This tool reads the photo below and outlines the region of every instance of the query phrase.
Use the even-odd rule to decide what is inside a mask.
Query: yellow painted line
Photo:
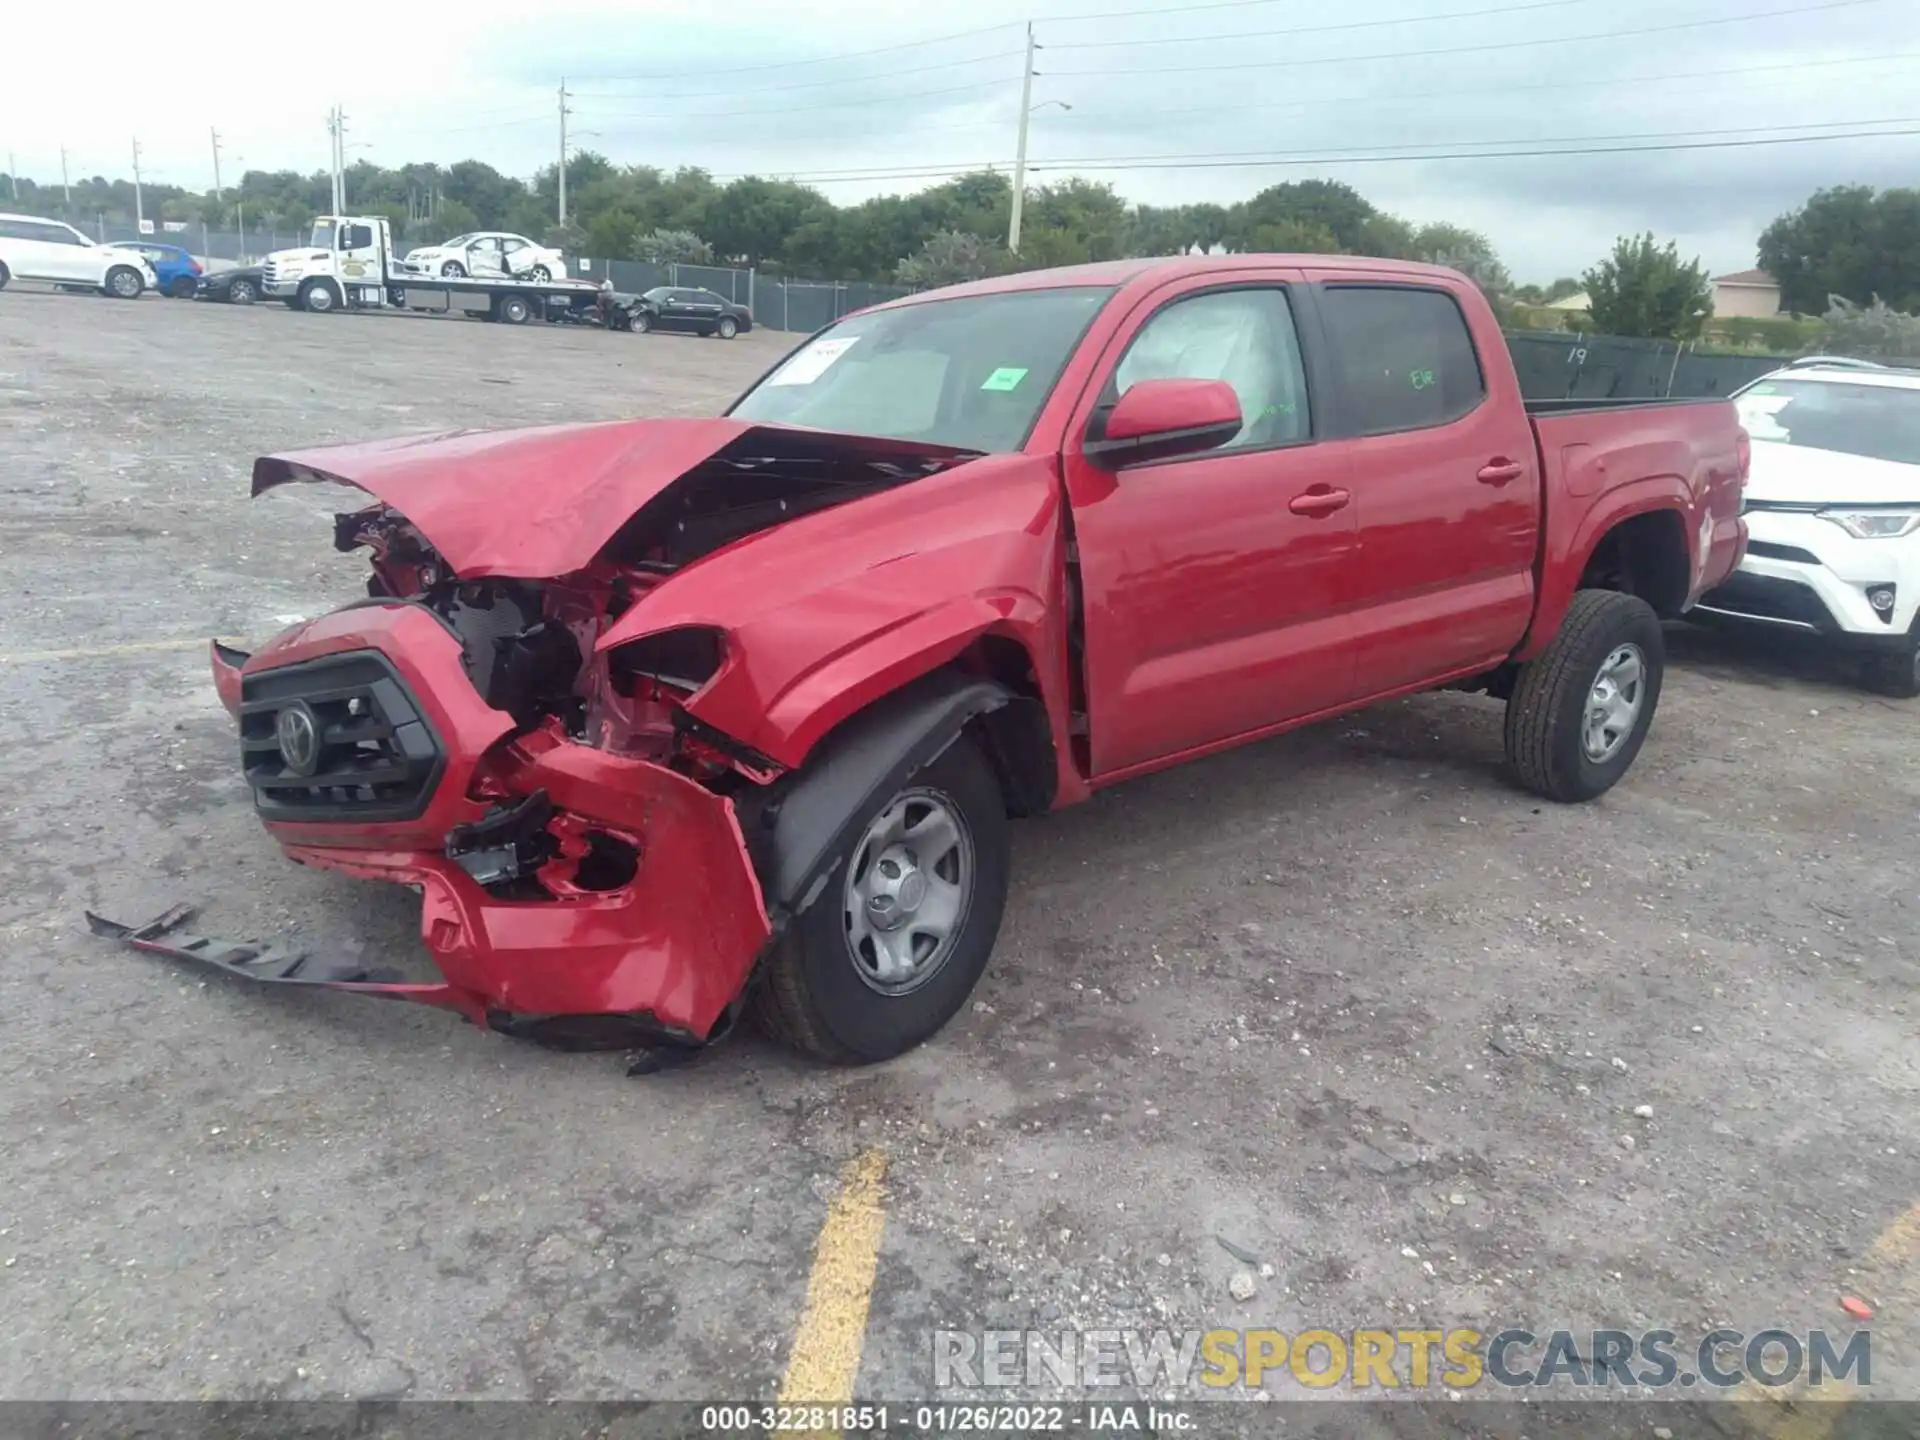
[[[209,644],[209,637],[197,637],[192,639],[165,640],[65,649],[0,653],[0,664],[57,661],[203,648]]]
[[[806,1300],[779,1394],[780,1404],[844,1404],[853,1400],[884,1224],[885,1154],[877,1148],[867,1150],[847,1166],[816,1245]]]
[[[1740,1399],[1763,1399],[1777,1408],[1760,1426],[1770,1440],[1830,1440],[1849,1407],[1859,1399],[1851,1393],[1813,1390],[1802,1382],[1784,1392],[1745,1386],[1737,1394]],[[1916,1203],[1888,1226],[1871,1245],[1860,1273],[1848,1281],[1850,1291],[1876,1309],[1876,1316],[1893,1289],[1900,1285],[1920,1256],[1920,1203]]]

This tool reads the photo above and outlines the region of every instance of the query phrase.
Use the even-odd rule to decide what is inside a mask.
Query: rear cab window
[[[1443,289],[1400,283],[1359,284],[1324,284],[1319,295],[1329,361],[1340,392],[1346,430],[1364,437],[1444,426],[1475,411],[1487,396],[1486,381],[1465,315],[1455,298]]]

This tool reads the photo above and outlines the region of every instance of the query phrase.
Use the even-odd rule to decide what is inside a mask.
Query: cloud
[[[1907,97],[1920,64],[1920,7],[1907,0],[1555,0],[1364,0],[1347,10],[1269,3],[1166,8],[1165,13],[1075,20],[1090,11],[1146,9],[1154,0],[1030,0],[1043,7],[1035,99],[1064,102],[1035,114],[1029,148],[1041,180],[1080,170],[1140,202],[1230,201],[1282,180],[1332,175],[1413,220],[1450,219],[1486,231],[1519,276],[1544,278],[1585,268],[1620,234],[1650,228],[1721,271],[1751,265],[1758,230],[1824,184],[1906,184],[1920,162],[1920,136],[1638,153],[1358,163],[1420,149],[1559,148],[1598,136],[1678,136],[1595,144],[1723,143],[1806,126],[1920,117]],[[704,11],[653,0],[639,8],[590,3],[531,19],[515,0],[464,0],[461,24],[436,24],[429,50],[404,40],[359,47],[340,65],[233,65],[231,48],[187,31],[105,27],[129,38],[76,48],[62,42],[44,9],[17,20],[9,47],[41,57],[0,91],[0,120],[26,173],[55,179],[63,143],[75,172],[120,174],[137,130],[151,178],[200,187],[211,184],[210,125],[221,129],[229,166],[316,169],[325,163],[324,111],[340,100],[360,157],[386,164],[476,156],[523,176],[552,161],[558,147],[558,83],[568,77],[574,142],[623,162],[812,176],[839,202],[931,181],[839,178],[1012,161],[1026,0],[849,0],[824,14],[753,0]],[[1127,158],[1282,155],[1356,160],[1293,166]]]

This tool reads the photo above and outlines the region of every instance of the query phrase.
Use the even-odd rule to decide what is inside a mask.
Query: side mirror
[[[1237,393],[1225,380],[1154,379],[1137,382],[1113,405],[1097,412],[1082,448],[1087,457],[1104,468],[1112,469],[1212,450],[1233,441],[1244,424]]]

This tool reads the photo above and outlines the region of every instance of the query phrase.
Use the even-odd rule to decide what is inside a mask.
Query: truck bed
[[[1612,412],[1660,407],[1721,404],[1726,402],[1726,396],[1704,396],[1700,397],[1648,397],[1561,399],[1529,399],[1524,402],[1526,413],[1537,416],[1560,416],[1588,412]]]

